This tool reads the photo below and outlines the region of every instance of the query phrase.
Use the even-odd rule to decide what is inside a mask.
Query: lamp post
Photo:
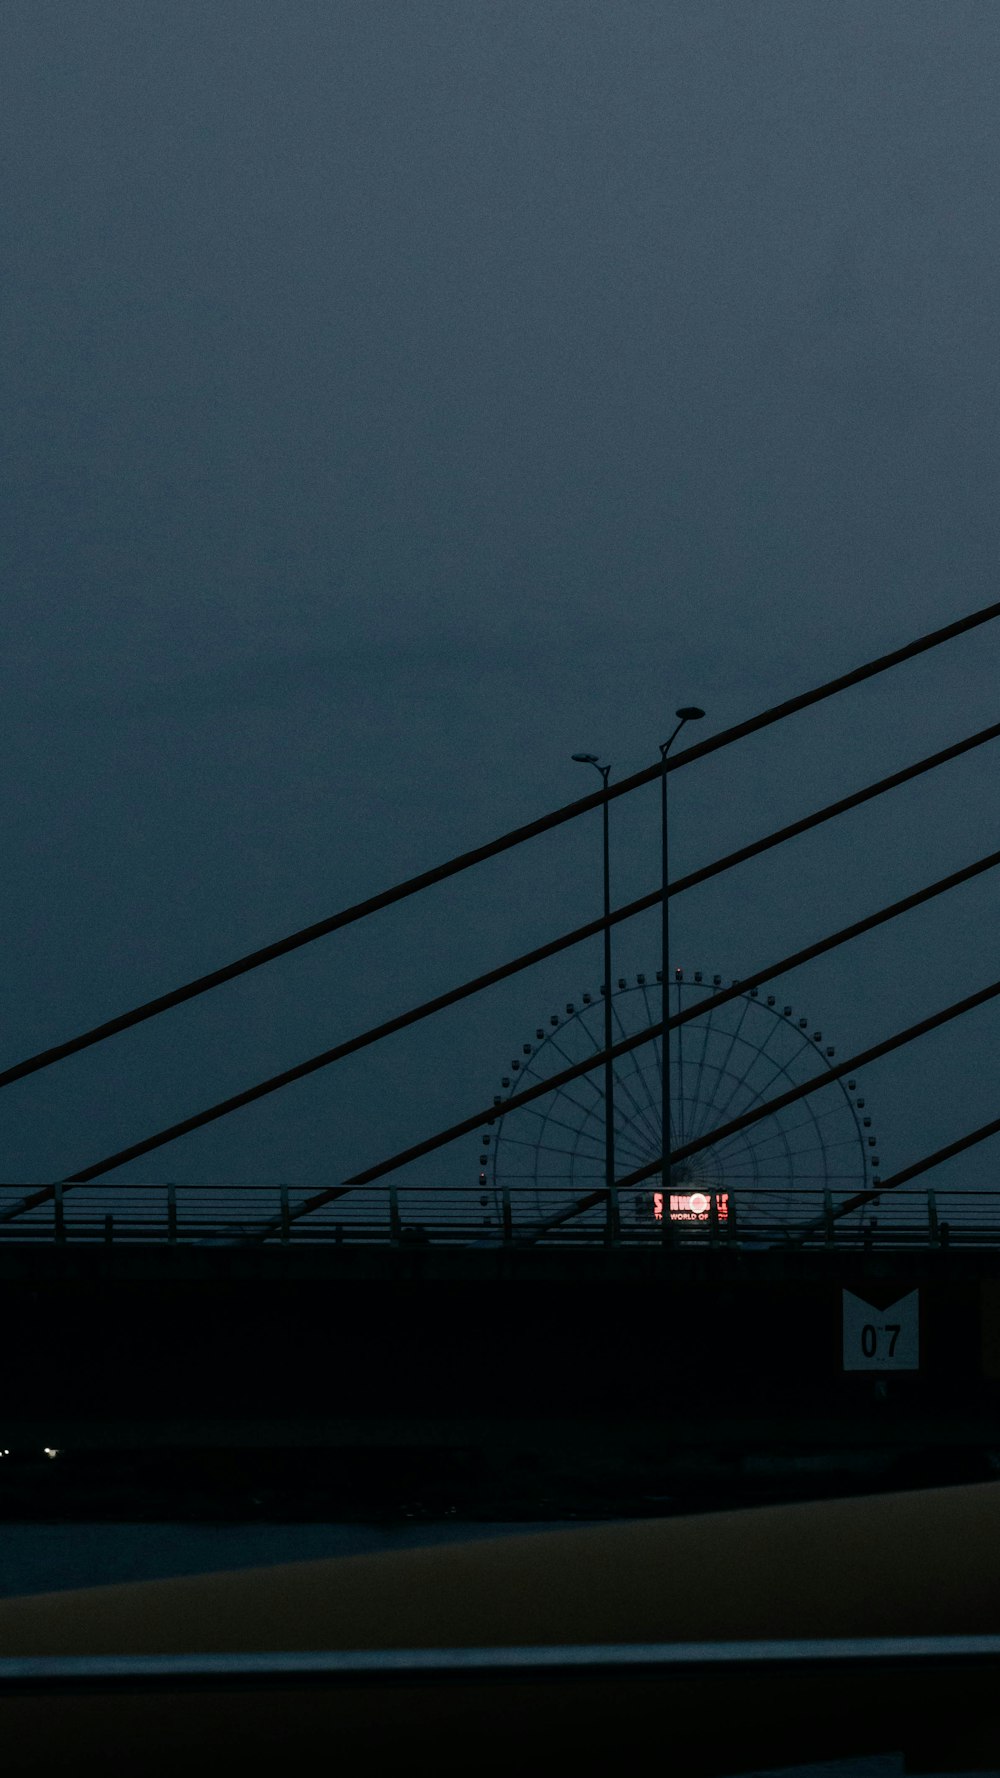
[[[676,711],[677,724],[667,741],[660,745],[661,769],[661,944],[664,1027],[661,1050],[661,1075],[662,1219],[664,1240],[670,1239],[670,1201],[671,1128],[670,1117],[669,966],[668,838],[667,756],[674,741],[686,722],[702,719],[706,713],[697,706],[683,706]]]
[[[605,1181],[608,1194],[609,1225],[613,1230],[617,1224],[615,1193],[614,1091],[614,1069],[611,1054],[612,1041],[611,970],[609,804],[606,798],[603,804],[603,906],[604,1042],[605,1058],[604,1081],[605,1111]],[[574,754],[572,760],[593,766],[601,776],[603,785],[607,789],[611,766],[599,764],[597,756],[590,754]]]

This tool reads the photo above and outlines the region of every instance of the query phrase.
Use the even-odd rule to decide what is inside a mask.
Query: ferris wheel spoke
[[[663,1062],[663,1037],[651,1039],[653,1058],[653,1074],[654,1082],[659,1082],[661,1087],[661,1104],[656,1110],[656,1125],[662,1149],[662,1094]],[[662,1019],[662,991],[659,1020],[652,1008],[647,984],[643,983],[641,989],[646,1013],[646,1024],[648,1028]]]
[[[791,1128],[789,1135],[799,1131],[806,1130],[812,1134],[814,1139],[807,1147],[800,1146],[796,1151],[797,1162],[804,1156],[818,1155],[824,1161],[824,1176],[831,1177],[826,1158],[835,1149],[844,1146],[843,1142],[831,1143],[824,1139],[823,1133],[806,1119]],[[859,1176],[863,1179],[865,1170],[862,1165],[859,1169]]]
[[[822,1181],[828,1178],[848,1183],[852,1182],[855,1176],[850,1174],[839,1175],[811,1174],[804,1173],[797,1169],[794,1176],[795,1183],[800,1185],[812,1181]],[[758,1176],[761,1182],[788,1180],[788,1176],[784,1174],[771,1174],[761,1173]]]
[[[814,1047],[808,1038],[800,1039],[798,1046],[791,1056],[783,1062],[777,1064],[763,1086],[762,1091],[767,1092],[775,1081],[782,1077],[795,1084],[802,1084],[801,1080],[791,1073],[792,1064],[807,1055],[811,1060],[815,1054]],[[807,1078],[821,1079],[821,1075],[816,1074]]]
[[[596,1181],[603,1181],[604,1177],[603,1170],[583,1171],[574,1171],[572,1175],[568,1175],[565,1169],[548,1171],[540,1168],[534,1175],[534,1179],[551,1181],[570,1182],[591,1180]],[[523,1176],[509,1176],[519,1178]]]
[[[690,1126],[693,1132],[701,1127],[704,1115],[701,1109],[701,1101],[704,1088],[704,1073],[710,1036],[713,1030],[713,1012],[709,1011],[706,1017],[701,1021],[702,1041],[696,1069],[693,1097],[693,1108]]]
[[[758,1169],[763,1161],[772,1164],[769,1155],[776,1147],[783,1156],[788,1176],[797,1175],[803,1155],[821,1151],[824,1145],[821,1140],[814,1142],[806,1149],[798,1148],[793,1152],[787,1136],[801,1129],[810,1128],[810,1119],[805,1119],[787,1129],[777,1122],[767,1125],[763,1124],[737,1134],[715,1147],[727,1174],[733,1174],[743,1156],[753,1156]]]
[[[739,1038],[748,1013],[751,1002],[745,999],[735,1027],[729,1037],[729,1045],[719,1067],[720,1074],[724,1073],[728,1066],[734,1048]],[[705,1132],[703,1127],[696,1132],[692,1132],[692,1139],[696,1139]],[[709,1107],[706,1116],[711,1115],[712,1107]],[[714,1108],[719,1111],[718,1107]]]
[[[623,1071],[615,1080],[615,1116],[616,1140],[618,1130],[630,1129],[641,1135],[653,1152],[659,1152],[661,1147],[658,1129],[652,1124],[644,1106],[637,1094],[633,1092],[630,1083],[630,1076]],[[626,1120],[621,1101],[623,1097],[627,1099],[634,1115]]]
[[[790,1127],[790,1131],[801,1128],[803,1124],[811,1123],[817,1136],[816,1146],[825,1157],[835,1147],[859,1146],[861,1157],[859,1172],[862,1181],[868,1177],[868,1162],[856,1110],[851,1101],[848,1088],[842,1079],[831,1077],[830,1084],[839,1087],[839,1098],[818,1111],[813,1097],[806,1104],[807,1118]],[[834,1142],[830,1140],[818,1126],[835,1117],[843,1119],[845,1112],[850,1117],[851,1129]]]
[[[763,1102],[772,1086],[783,1077],[793,1085],[803,1084],[788,1072],[790,1064],[803,1051],[801,1046],[787,1063],[778,1063],[772,1066],[766,1077],[748,1090],[758,1102]],[[725,1122],[737,1089],[735,1086],[728,1099],[718,1108],[720,1124]],[[739,1084],[745,1083],[748,1069],[739,1076]],[[812,1048],[807,1041],[804,1047],[811,1052]],[[769,1062],[774,1064],[774,1058],[768,1058]],[[761,1053],[758,1049],[756,1056],[760,1058]]]
[[[505,1138],[505,1147],[522,1148],[535,1152],[551,1152],[572,1155],[578,1152],[577,1147],[549,1142],[538,1139],[512,1137]]]
[[[725,1120],[740,1082],[745,1083],[747,1091],[758,1101],[766,1093],[767,1087],[776,1076],[772,1070],[764,1084],[757,1080],[751,1084],[750,1077],[759,1065],[765,1072],[775,1064],[776,1058],[768,1053],[770,1044],[788,1028],[773,1019],[763,1043],[757,1043],[748,1036],[742,1036],[741,1025],[736,1031],[724,1064],[734,1083],[729,1097],[714,1108],[721,1123]],[[745,1053],[743,1068],[730,1067],[737,1040]],[[785,1072],[789,1081],[793,1080],[784,1063],[777,1062],[778,1072]],[[760,1005],[751,999],[745,1001],[746,1010]],[[796,1056],[801,1049],[801,1042],[795,1052]]]
[[[548,1039],[555,1051],[565,1062],[568,1067],[576,1066],[581,1058],[572,1055],[560,1044],[553,1039]],[[597,1098],[603,1098],[603,1091],[592,1073],[586,1073],[577,1078],[592,1090]]]
[[[815,1138],[813,1146],[821,1156],[825,1155],[826,1150],[818,1124],[817,1114],[811,1100],[802,1101],[807,1115],[798,1123],[792,1126],[788,1133],[791,1134],[794,1129],[806,1128],[811,1130]]]
[[[588,1024],[584,1023],[584,1028],[591,1045],[592,1052],[599,1057],[602,1057],[604,1052],[603,1031],[599,1034],[594,1030]]]
[[[616,1165],[623,1165],[633,1167],[643,1167],[658,1158],[658,1145],[652,1146],[647,1142],[639,1142],[629,1126],[621,1140],[616,1139]]]
[[[842,1081],[815,1074],[816,1046],[791,1019],[748,992],[704,1014],[691,1002],[713,990],[688,980],[678,983],[676,1001],[690,1016],[678,1027],[676,1045],[654,1038],[614,1059],[614,1131],[616,1167],[625,1173],[663,1165],[662,1092],[664,1071],[668,1071],[676,1146],[693,1141],[701,1143],[681,1173],[693,1189],[736,1192],[732,1210],[752,1226],[793,1229],[824,1189],[848,1192],[869,1177],[861,1122]],[[612,995],[610,1008],[590,1001],[543,1040],[519,1069],[522,1085],[544,1085],[548,1076],[588,1059],[596,1066],[545,1097],[545,1110],[524,1106],[505,1123],[500,1107],[492,1160],[494,1189],[534,1205],[542,1228],[556,1206],[565,1207],[567,1190],[586,1196],[604,1177],[607,1106],[604,1088],[602,1013],[609,1013],[615,1042],[647,1031],[674,1001],[669,981],[652,989],[641,979]],[[786,1089],[810,1084],[838,1086],[837,1094],[816,1094],[773,1112],[768,1102]],[[758,1119],[720,1142],[714,1133],[749,1109],[758,1111]],[[651,1212],[640,1187],[622,1197],[640,1221]],[[584,1217],[583,1229],[595,1228],[603,1217],[599,1210]]]
[[[640,1118],[628,1118],[621,1107],[620,1101],[616,1098],[615,1117],[615,1138],[616,1156],[621,1162],[630,1156],[637,1165],[642,1165],[659,1154],[660,1146],[657,1136],[650,1132],[647,1120]]]
[[[644,1127],[633,1120],[626,1120],[616,1100],[615,1117],[615,1146],[616,1164],[630,1161],[636,1166],[643,1165],[658,1152],[658,1145],[649,1135]]]
[[[603,1148],[606,1122],[604,1094],[600,1094],[600,1101],[591,1106],[585,1105],[567,1090],[564,1096],[570,1104],[576,1106],[582,1113],[587,1121],[596,1121],[596,1128],[591,1134],[591,1139],[600,1142]],[[616,1145],[619,1133],[624,1134],[628,1127],[621,1119],[616,1105],[615,1117]]]
[[[631,1058],[636,1073],[642,1081],[645,1092],[645,1099],[651,1119],[644,1108],[640,1108],[638,1099],[630,1094],[630,1100],[638,1116],[644,1119],[652,1141],[657,1144],[661,1142],[660,1131],[660,1114],[646,1080],[640,1069],[634,1051]],[[613,1000],[612,1005],[613,1018],[620,1040],[629,1036],[617,1006]]]
[[[770,1120],[773,1138],[779,1141],[784,1152],[789,1175],[793,1172],[793,1158],[791,1148],[785,1132],[783,1119]],[[758,1053],[761,1061],[767,1053],[772,1040],[776,1039],[780,1033],[783,1039],[785,1027],[773,1018],[766,1037]],[[755,1150],[765,1146],[764,1132],[759,1130],[754,1132],[750,1145]],[[791,1082],[792,1076],[784,1070],[786,1076]]]
[[[547,1133],[554,1129],[560,1129],[565,1131],[574,1138],[574,1145],[578,1144],[581,1137],[584,1133],[584,1128],[578,1123],[571,1123],[560,1117],[553,1111],[543,1122],[543,1132]],[[595,1132],[587,1137],[596,1144],[600,1141],[599,1133]],[[591,1113],[590,1108],[584,1108],[585,1118],[589,1120]]]
[[[687,1096],[685,1092],[684,1067],[684,1052],[685,1036],[689,1031],[689,1025],[682,1024],[677,1027],[678,1105],[678,1125],[680,1140],[683,1144],[687,1137],[688,1124],[685,1115]],[[683,988],[690,985],[677,980],[677,991],[678,1013],[682,1010]]]
[[[685,1138],[684,1097],[684,1057],[683,1053],[684,1033],[684,1025],[677,1026],[675,1040],[676,1050],[677,1088],[676,1097],[671,1090],[670,1094],[672,1118],[676,1123],[678,1139],[682,1144]],[[677,1011],[681,1012],[681,983],[677,982]],[[665,1034],[666,1038],[668,1061],[671,1047],[669,1029]],[[669,1011],[669,977],[666,986],[666,1003]]]
[[[615,1076],[614,1126],[617,1146],[620,1137],[632,1132],[636,1139],[642,1139],[654,1149],[658,1148],[658,1135],[650,1126],[644,1107],[631,1088],[628,1076],[623,1073]]]
[[[658,1147],[658,1132],[651,1128],[642,1103],[632,1091],[631,1078],[639,1072],[634,1057],[620,1058],[614,1076],[615,1100],[614,1110],[616,1141],[619,1133],[638,1126],[643,1130],[646,1140]],[[622,1108],[622,1098],[626,1098],[635,1116],[627,1118]],[[603,1088],[601,1094],[602,1106],[604,1101]]]
[[[603,1093],[599,1093],[594,1100],[586,1100],[579,1098],[573,1088],[567,1087],[560,1092],[557,1103],[574,1108],[579,1111],[585,1122],[594,1120],[600,1129],[604,1127],[604,1102]]]
[[[556,1117],[554,1113],[545,1120],[544,1128],[555,1126],[565,1130],[576,1138],[575,1148],[582,1139],[592,1144],[596,1151],[603,1152],[604,1139],[602,1122],[592,1130],[587,1130],[585,1126],[572,1125]],[[593,1120],[597,1108],[582,1105],[579,1101],[570,1099],[570,1103],[576,1105],[582,1112],[586,1121]],[[633,1156],[638,1165],[646,1158],[640,1151],[634,1151]],[[616,1147],[619,1153],[625,1152],[616,1132]],[[620,1134],[627,1136],[627,1126],[623,1125]],[[571,1148],[566,1152],[574,1152]]]
[[[594,1094],[594,1112],[599,1105],[601,1109],[601,1116],[607,1120],[607,1111],[605,1111],[605,1088],[603,1088],[603,1079],[589,1075],[581,1077]],[[585,1109],[572,1091],[567,1088],[562,1088],[562,1097],[566,1097],[573,1104],[577,1104],[578,1108]],[[554,1046],[564,1058],[567,1061],[571,1060],[565,1050],[558,1044]],[[631,1094],[630,1099],[637,1114],[641,1113],[641,1106],[634,1101]],[[616,1073],[616,1087],[621,1081],[625,1081],[625,1076]],[[619,1110],[616,1103],[616,1139],[619,1126],[617,1119],[619,1116]],[[600,1045],[596,1051],[599,1055],[604,1045]],[[594,1033],[589,1033],[592,1038]],[[628,1092],[628,1088],[624,1089]]]
[[[793,1151],[784,1133],[775,1123],[769,1121],[736,1133],[716,1145],[717,1151],[724,1156],[743,1151],[756,1153],[759,1157],[769,1155],[781,1155],[790,1171],[794,1169],[798,1158],[798,1151]]]
[[[535,1082],[541,1083],[545,1081],[547,1077],[535,1066],[533,1061],[524,1063],[522,1071],[522,1076]]]
[[[857,1145],[856,1134],[839,1138],[835,1141],[830,1140],[818,1128],[824,1121],[822,1117],[818,1117],[815,1121],[808,1119],[803,1119],[787,1126],[787,1132],[790,1137],[804,1130],[812,1130],[815,1140],[811,1146],[817,1147],[821,1146],[829,1150],[831,1147],[843,1145],[850,1141]],[[802,1152],[800,1147],[795,1153]]]
[[[835,1100],[819,1112],[813,1111],[812,1116],[814,1121],[821,1122],[836,1116],[851,1115],[851,1107],[849,1103],[845,1105],[842,1099],[839,1103]]]
[[[733,1112],[736,1093],[743,1091],[751,1103],[757,1102],[757,1096],[752,1088],[747,1085],[745,1074],[737,1074],[730,1071],[723,1072],[720,1067],[714,1070],[718,1084],[725,1082],[730,1084],[723,1104],[725,1112]],[[735,1140],[746,1139],[753,1136],[753,1130],[761,1127],[757,1126],[738,1134]],[[778,1126],[772,1122],[767,1125],[767,1133],[769,1137],[776,1137],[778,1133]]]
[[[744,1075],[737,1074],[717,1064],[712,1070],[715,1083],[715,1093],[710,1101],[709,1115],[714,1114],[718,1121],[715,1127],[720,1127],[730,1116],[737,1115],[742,1110],[757,1102],[757,1096],[748,1084]],[[711,1130],[702,1129],[691,1140],[703,1140],[712,1134]],[[718,1096],[724,1090],[727,1096],[720,1101]],[[707,1123],[707,1116],[703,1121]]]
[[[733,1033],[724,1058],[718,1066],[720,1077],[730,1081],[729,1090],[724,1098],[713,1095],[708,1115],[714,1116],[719,1124],[724,1123],[729,1115],[736,1115],[735,1100],[742,1090],[752,1102],[760,1097],[759,1089],[750,1081],[750,1077],[763,1059],[762,1047],[749,1036],[742,1036],[742,1027],[752,1002],[746,1002],[739,1026]],[[698,1132],[698,1137],[705,1133],[706,1116]]]
[[[584,1103],[568,1088],[562,1089],[558,1098],[576,1106],[582,1113],[585,1119],[598,1115],[603,1104],[604,1095],[602,1090],[595,1087],[596,1097],[589,1103]],[[524,1073],[533,1075],[537,1081],[543,1082],[545,1077],[539,1074],[537,1070],[526,1066]],[[545,1111],[535,1111],[534,1115],[540,1118],[544,1125],[548,1115]],[[594,1085],[585,1077],[580,1077],[590,1085]]]
[[[562,1161],[577,1161],[577,1166],[598,1165],[599,1154],[585,1154],[581,1156],[572,1149],[565,1149],[553,1141],[540,1141],[532,1146],[532,1153],[556,1157]],[[496,1179],[511,1179],[516,1175],[522,1179],[526,1176],[516,1164],[522,1157],[512,1153],[510,1164],[496,1167]]]
[[[625,1156],[627,1139],[634,1126],[627,1122],[616,1101],[616,1122],[614,1126],[617,1156]],[[599,1145],[602,1153],[605,1140],[605,1118],[603,1118],[603,1102],[601,1102],[601,1114],[600,1121],[592,1131],[579,1131],[595,1144]],[[594,1122],[598,1116],[598,1108],[588,1108],[577,1101],[569,1101],[583,1111],[587,1122]],[[641,1150],[635,1150],[635,1162],[640,1163],[645,1156]]]

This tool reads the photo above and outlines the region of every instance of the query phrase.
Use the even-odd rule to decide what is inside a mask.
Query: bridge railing
[[[106,1184],[53,1190],[53,1196],[0,1227],[0,1243],[235,1245],[324,1243],[487,1246],[547,1244],[750,1248],[782,1245],[810,1248],[1000,1247],[1000,1190],[898,1190],[849,1210],[834,1191],[734,1187],[686,1194],[664,1223],[661,1193],[630,1191],[581,1209],[578,1188],[517,1189],[504,1192],[390,1183],[357,1190],[307,1213],[315,1187],[267,1184],[223,1186]],[[38,1187],[0,1184],[0,1217]]]

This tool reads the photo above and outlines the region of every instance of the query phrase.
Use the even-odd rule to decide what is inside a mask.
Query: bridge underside
[[[991,1475],[1000,1459],[1000,1249],[845,1252],[446,1247],[170,1247],[115,1244],[107,1247],[0,1247],[0,1321],[6,1357],[0,1407],[0,1513],[39,1514],[350,1516],[453,1511],[474,1517],[675,1510]],[[917,1291],[919,1351],[916,1368],[844,1371],[844,1290],[883,1313]]]

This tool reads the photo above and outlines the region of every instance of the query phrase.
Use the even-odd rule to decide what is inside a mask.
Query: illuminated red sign
[[[710,1220],[713,1194],[715,1200],[718,1222],[727,1222],[729,1214],[728,1192],[710,1194],[700,1191],[686,1193],[671,1193],[669,1203],[671,1221],[694,1222],[706,1222]],[[652,1201],[654,1218],[660,1222],[663,1218],[663,1192],[654,1192]]]

